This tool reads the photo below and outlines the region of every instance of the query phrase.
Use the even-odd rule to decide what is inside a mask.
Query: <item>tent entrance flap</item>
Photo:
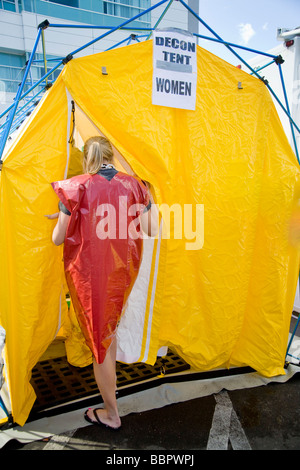
[[[67,89],[68,100],[72,107],[72,120],[74,119],[72,130],[69,140],[71,147],[71,155],[67,177],[69,178],[82,173],[82,155],[84,143],[91,137],[98,135],[104,136],[104,134],[84,112],[73,99]],[[117,169],[120,171],[133,175],[134,171],[117,148],[113,144],[114,158],[114,163]]]
[[[151,332],[157,273],[160,260],[161,230],[156,238],[145,238],[143,244],[143,254],[138,276],[124,308],[117,333],[117,360],[125,363],[148,362],[151,337]],[[84,143],[91,137],[98,135],[104,135],[77,104],[71,95],[67,92],[70,113],[70,136],[68,140],[70,157],[67,178],[82,174],[83,150]],[[67,326],[61,330],[66,336],[66,351],[71,364],[79,366],[86,366],[91,360],[87,350],[84,346],[74,311],[71,307],[67,321]],[[134,174],[133,170],[118,149],[113,145],[115,167],[120,171],[128,174]],[[157,354],[161,356],[167,354],[167,347],[159,347]],[[79,346],[85,350],[85,360],[76,351]],[[153,365],[153,353],[149,362]]]
[[[60,322],[65,329],[74,312],[60,298],[64,277],[61,247],[54,247],[50,240],[54,223],[43,216],[57,211],[57,197],[50,182],[64,180],[65,170],[79,172],[83,141],[100,130],[107,137],[134,172],[153,186],[157,203],[168,207],[204,205],[205,219],[204,246],[197,250],[185,250],[186,238],[158,238],[146,240],[141,270],[144,274],[133,298],[129,299],[120,326],[124,331],[120,343],[120,360],[155,363],[158,350],[167,345],[195,369],[202,371],[247,366],[268,377],[283,374],[291,312],[299,271],[299,251],[287,244],[285,229],[300,185],[299,165],[285,135],[274,105],[265,84],[197,46],[198,62],[196,111],[154,106],[151,101],[153,61],[151,40],[133,45],[72,60],[66,64],[61,74],[46,94],[6,155],[0,177],[0,257],[1,261],[0,306],[1,323],[7,333],[6,349],[12,413],[16,422],[23,425],[36,398],[29,384],[30,373],[55,336]],[[74,329],[72,363],[77,363],[80,338]],[[73,130],[72,99],[74,103],[75,128],[72,146],[68,141]],[[127,324],[141,321],[138,333]],[[136,346],[132,348],[122,342],[125,336]],[[99,73],[104,64],[110,75]],[[83,356],[81,366],[91,358]],[[67,147],[71,159],[67,167]],[[132,63],[136,67],[132,81]],[[242,81],[242,90],[236,86]],[[73,163],[72,152],[77,153]]]

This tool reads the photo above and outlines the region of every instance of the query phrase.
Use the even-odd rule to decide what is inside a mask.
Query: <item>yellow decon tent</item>
[[[265,84],[197,46],[197,94],[195,111],[152,105],[152,40],[99,54],[70,60],[53,86],[46,94],[5,156],[1,174],[0,237],[0,323],[6,331],[5,355],[12,412],[15,422],[24,425],[36,397],[29,382],[32,369],[59,331],[65,335],[69,362],[82,367],[90,362],[90,355],[82,340],[72,308],[69,313],[65,301],[65,287],[61,248],[52,245],[51,236],[55,222],[43,216],[57,211],[58,198],[49,184],[80,172],[81,148],[86,138],[98,133],[106,135],[114,145],[119,167],[150,182],[157,204],[165,208],[164,219],[179,211],[193,224],[179,236],[171,222],[169,232],[145,241],[143,264],[120,325],[118,359],[125,362],[143,361],[154,364],[159,348],[170,346],[190,365],[202,371],[246,365],[269,377],[283,373],[290,321],[299,270],[299,252],[288,244],[287,225],[298,189],[300,172],[296,158],[290,147]]]

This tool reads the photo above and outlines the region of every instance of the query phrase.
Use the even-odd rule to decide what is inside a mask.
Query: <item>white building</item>
[[[96,27],[115,27],[120,24],[159,3],[159,0],[0,0],[0,115],[12,102],[23,76],[25,65],[33,48],[38,33],[38,25],[47,19],[51,25],[44,31],[44,41],[47,60],[47,70],[51,70],[54,64],[53,59],[58,57],[62,58],[96,38],[105,33],[106,29],[87,29],[52,27],[51,24],[86,25],[92,25]],[[197,21],[180,2],[174,1],[159,24],[159,27],[176,27],[191,31]],[[112,47],[132,34],[143,35],[143,41],[151,31],[134,30],[118,30],[79,52],[76,56],[96,53]],[[138,28],[149,28],[154,27],[168,4],[167,2],[142,16],[127,26]],[[44,74],[43,49],[40,41],[35,59],[42,61],[33,64],[26,84],[27,88]],[[196,13],[198,10],[199,0],[186,1]],[[59,73],[59,68],[48,79],[53,81]],[[0,124],[6,119],[3,117]]]

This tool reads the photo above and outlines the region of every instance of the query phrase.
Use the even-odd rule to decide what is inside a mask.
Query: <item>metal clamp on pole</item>
[[[281,55],[279,55],[275,58],[275,62],[277,65],[282,64],[285,62]]]
[[[72,54],[68,54],[62,61],[62,62],[64,65],[68,63],[69,61],[73,59],[73,55]]]
[[[48,20],[47,19],[45,20],[41,23],[38,25],[38,29],[42,29],[43,30],[47,29],[47,28],[49,25],[50,24]]]
[[[262,82],[266,85],[270,84],[269,83],[267,79],[263,76],[264,77],[259,77]]]

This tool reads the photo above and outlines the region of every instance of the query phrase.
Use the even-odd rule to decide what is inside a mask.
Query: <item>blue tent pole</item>
[[[221,42],[245,65],[257,76],[261,79],[261,78],[251,66],[237,53],[233,50],[231,46],[230,46],[208,25],[188,6],[183,0],[179,0],[182,5],[184,5],[198,20],[201,24],[202,24]]]
[[[278,57],[272,54],[260,51],[233,43],[220,39],[212,38],[207,36],[201,35],[197,33],[192,33],[196,36],[202,39],[208,40],[219,43],[223,44],[226,46],[230,46],[238,48],[246,51],[251,52],[269,57],[275,59]]]
[[[287,350],[286,355],[289,355],[289,351],[295,335],[300,319],[300,315],[299,313],[298,319],[296,323],[295,327],[290,339]]]
[[[280,63],[278,63],[279,70],[280,76],[281,81],[285,99],[286,104],[286,108],[289,114],[290,114],[290,110],[288,100],[285,84],[284,78],[283,75],[282,68]],[[290,119],[290,124],[293,140],[296,154],[299,165],[300,163],[299,153],[298,151],[296,139],[293,125]]]
[[[169,0],[161,0],[160,2],[154,5],[146,10],[131,18],[127,20],[121,24],[113,28],[102,35],[94,39],[85,45],[79,48],[72,52],[71,53],[70,55],[73,55],[88,47],[101,39],[118,30],[135,20],[149,12],[163,4],[167,2]]]
[[[32,98],[33,99],[28,101],[25,105],[16,112],[14,120],[12,124],[10,133],[13,133],[19,127],[26,118],[26,117],[30,115],[36,106],[36,104],[31,102],[38,95],[34,95],[36,96]],[[24,111],[21,113],[19,112]],[[0,129],[1,131],[1,126]]]
[[[160,23],[170,7],[173,2],[173,0],[170,0],[168,4],[162,13],[154,26],[153,30],[154,30],[158,27],[159,23]],[[152,30],[149,35],[146,40],[150,39],[150,38],[152,34]]]
[[[107,49],[105,50],[107,51],[111,50],[119,46],[127,41],[128,41],[128,45],[131,39],[130,35],[129,37],[127,37],[121,41],[115,44]]]
[[[59,67],[63,64],[63,60],[59,60],[61,61],[56,65],[42,77],[31,87],[19,98],[19,102],[20,101],[24,98],[35,88],[40,85],[41,81],[42,83],[44,79],[50,75]],[[14,104],[12,104],[0,115],[0,119],[6,114],[13,108]]]
[[[60,57],[58,58],[47,58],[47,62],[53,61],[51,62],[61,61],[65,58],[64,57]],[[40,63],[44,62],[44,59],[36,59],[31,63],[35,64],[36,63]]]
[[[204,38],[214,41],[219,42],[223,44],[248,68],[252,71],[252,73],[258,77],[259,79],[263,78],[258,74],[256,70],[251,67],[238,53],[234,51],[230,45],[225,41],[206,23],[182,0],[179,0],[190,12],[191,13],[197,18],[199,22],[205,26],[217,39],[206,37]],[[196,36],[201,37],[201,36],[195,33],[194,33]],[[268,55],[274,58],[277,56],[273,56],[269,54]],[[237,46],[238,47],[242,47],[244,50],[245,48],[241,46]],[[248,49],[249,50],[247,47],[246,50]]]
[[[84,49],[103,38],[116,31],[123,28],[128,24],[147,13],[160,6],[167,2],[169,0],[161,0],[160,2],[154,5],[148,9],[131,18],[127,20],[121,24],[115,27],[110,29],[110,30],[69,54],[70,57]],[[18,97],[18,102],[22,99],[36,87],[40,84],[43,79],[44,79],[60,66],[64,62],[62,60],[46,74],[37,82],[25,93],[22,96]],[[7,139],[11,125],[11,122],[6,129],[5,133],[1,136],[0,157],[1,158]],[[13,104],[8,108],[0,115],[0,119],[7,113],[12,109],[12,115],[15,111],[15,105]],[[30,59],[31,59],[30,64],[31,64],[35,51],[33,49]],[[60,26],[67,27],[71,25],[54,25],[56,26]],[[38,38],[39,39],[41,33],[41,29],[40,27]],[[80,27],[84,25],[75,25],[75,27]],[[37,46],[38,40],[36,42],[35,50]],[[55,26],[49,24],[47,26]],[[18,92],[19,95],[22,94]],[[28,75],[27,68],[26,70]]]
[[[290,115],[290,114],[286,109],[268,83],[266,83],[260,75],[238,54],[216,33],[190,8],[183,0],[178,0],[203,24],[203,25],[231,51],[235,56],[239,58],[239,60],[251,70],[253,74],[257,76],[260,79],[264,81],[267,87],[271,93],[275,98],[283,110],[289,118],[290,122],[292,123],[299,133],[300,133],[300,129],[299,128]]]
[[[197,15],[183,0],[179,0],[198,20],[201,23],[222,43],[241,61],[244,65],[252,71],[252,73],[262,80],[262,78],[241,56],[225,41]],[[208,39],[215,40],[212,38],[206,38]],[[196,32],[195,35],[197,35]]]
[[[109,30],[115,28],[115,26],[108,26],[88,25],[68,24],[55,24],[49,23],[48,27],[65,28],[87,29],[100,29]],[[119,29],[125,30],[136,31],[134,30],[141,31],[152,31],[153,29],[154,28],[144,27],[131,27],[121,26],[123,27],[118,26]],[[146,10],[139,14],[144,15],[149,10]],[[157,7],[157,5],[154,5],[153,8]]]
[[[6,407],[2,398],[1,397],[0,395],[0,406],[3,410],[5,413],[7,417],[9,417],[9,413]]]
[[[42,89],[39,91],[33,96],[20,108],[18,110],[16,113],[16,116],[20,114],[24,109],[28,107],[30,103],[36,99],[44,90]],[[4,126],[0,126],[0,129],[5,126],[3,125]]]
[[[1,137],[0,146],[0,159],[1,159],[6,143],[11,127],[18,105],[21,98],[22,93],[31,65],[34,56],[39,42],[42,31],[42,28],[39,28],[36,40],[34,46],[27,64],[23,78],[18,90],[14,103],[7,120],[5,129]]]
[[[272,61],[268,63],[263,66],[259,67],[261,68],[256,69],[256,72],[259,72],[269,66],[275,63],[275,62],[273,59]],[[252,71],[251,74],[252,76]]]

